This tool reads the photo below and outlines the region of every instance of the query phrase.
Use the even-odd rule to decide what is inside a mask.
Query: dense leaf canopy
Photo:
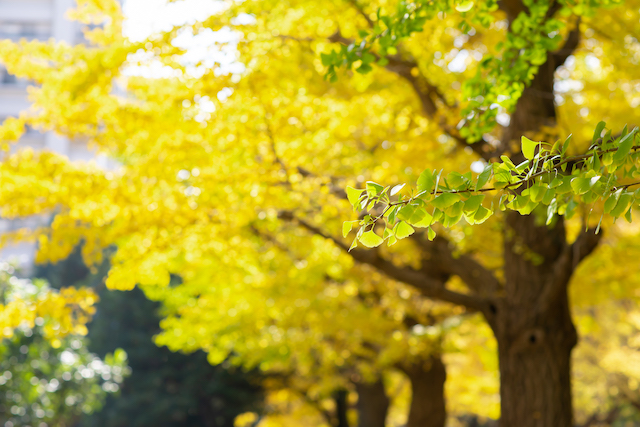
[[[449,357],[452,371],[474,376],[487,367],[496,368],[494,344],[469,315],[480,311],[496,331],[495,302],[510,297],[512,278],[504,253],[516,255],[535,268],[559,271],[558,287],[566,286],[576,265],[595,248],[584,229],[590,226],[611,230],[605,246],[629,239],[637,230],[612,224],[611,217],[630,217],[636,198],[637,131],[623,126],[640,122],[637,67],[640,6],[637,1],[516,2],[428,1],[260,1],[228,2],[220,13],[135,42],[122,35],[122,18],[116,1],[81,1],[75,16],[84,22],[102,24],[87,32],[89,45],[68,46],[57,42],[0,42],[0,59],[11,73],[37,83],[29,92],[34,107],[0,127],[5,150],[0,165],[0,204],[4,217],[57,213],[50,227],[8,237],[37,239],[40,260],[63,260],[81,240],[85,261],[96,263],[110,244],[118,247],[106,285],[123,291],[139,285],[150,298],[162,301],[165,315],[157,342],[176,350],[205,350],[212,364],[230,359],[245,366],[321,379],[308,391],[313,397],[364,379],[373,381],[382,371],[447,351],[476,349],[466,358]],[[118,163],[109,170],[72,162],[62,156],[11,146],[27,125],[83,140]],[[514,238],[500,209],[530,216],[564,234],[558,263]],[[451,375],[448,388],[459,392],[456,410],[498,417],[494,376],[474,388],[463,385],[464,375]],[[581,276],[581,269],[573,279],[589,282],[585,306],[613,296],[601,288],[608,276]],[[359,243],[370,248],[408,237],[402,244],[372,250],[350,249],[345,237],[354,227]],[[199,57],[186,47],[195,40],[205,40],[205,54]],[[634,278],[617,297],[632,298],[638,281]],[[531,287],[530,294],[550,299],[554,294]],[[538,89],[545,74],[556,81]],[[182,277],[179,285],[169,283],[172,274]]]

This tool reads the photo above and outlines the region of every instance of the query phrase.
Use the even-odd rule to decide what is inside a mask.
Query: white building
[[[76,5],[74,0],[0,0],[0,39],[11,39],[17,41],[21,39],[29,39],[47,40],[51,38],[71,44],[83,42],[82,24],[65,18],[67,11]],[[17,145],[22,146],[30,146],[36,149],[49,149],[65,155],[74,160],[89,160],[95,157],[84,143],[71,141],[52,132],[43,134],[29,129]],[[0,63],[0,123],[7,117],[15,116],[29,107],[26,90],[28,83],[9,74]],[[20,266],[27,270],[32,267],[35,253],[35,245],[29,242],[0,248],[0,260],[15,258]],[[24,227],[32,227],[48,222],[49,218],[38,217],[18,220],[0,220],[0,233]]]

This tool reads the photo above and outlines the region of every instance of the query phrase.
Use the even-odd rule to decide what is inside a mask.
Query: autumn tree
[[[227,214],[235,217],[233,229],[226,225],[217,231],[226,230],[219,238],[226,246],[230,241],[239,256],[220,257],[215,246],[201,245],[202,256],[189,260],[171,255],[176,265],[165,272],[179,273],[185,282],[172,296],[155,288],[168,276],[157,276],[158,270],[147,270],[147,293],[155,298],[164,300],[169,318],[163,323],[169,334],[162,339],[173,348],[187,350],[202,348],[208,351],[211,361],[219,362],[233,352],[243,364],[271,370],[294,364],[298,373],[308,373],[310,368],[318,369],[317,359],[321,361],[320,372],[327,372],[325,383],[332,384],[335,370],[342,376],[349,363],[359,360],[360,370],[369,365],[366,381],[357,371],[353,373],[360,388],[360,408],[376,410],[380,404],[363,404],[366,396],[381,402],[386,399],[383,388],[375,387],[376,393],[364,393],[367,381],[375,381],[379,367],[406,361],[417,382],[426,379],[424,391],[428,397],[435,393],[439,414],[434,421],[441,425],[445,419],[442,391],[444,380],[443,365],[436,358],[431,363],[432,338],[419,329],[413,331],[402,321],[408,308],[419,298],[407,289],[390,287],[394,292],[385,291],[384,299],[379,297],[372,285],[364,286],[359,282],[372,279],[358,271],[345,281],[344,267],[351,268],[352,262],[344,254],[339,265],[335,263],[336,249],[331,243],[316,239],[309,251],[306,247],[310,235],[298,233],[300,229],[290,222],[294,217],[290,211],[298,206],[294,202],[309,191],[316,192],[319,184],[328,189],[323,177],[307,175],[305,168],[289,170],[285,163],[294,158],[295,153],[263,161],[261,157],[274,155],[276,151],[272,137],[258,143],[250,139],[233,156],[239,155],[238,159],[249,160],[248,169],[239,170],[241,176],[250,173],[256,161],[264,166],[262,180],[245,182],[238,189],[248,198],[259,196],[262,201],[268,195],[278,196],[273,208],[265,204],[256,216],[255,207],[228,206]],[[129,136],[152,129],[158,136],[165,132],[170,119],[178,141],[187,143],[194,151],[185,155],[189,163],[202,157],[201,147],[180,137],[182,124],[187,124],[189,134],[203,141],[211,130],[202,126],[201,120],[184,121],[183,111],[191,105],[179,88],[185,89],[184,82],[175,81],[176,86],[168,88],[169,80],[147,79],[133,79],[128,81],[128,89],[132,95],[148,105],[165,106],[166,110],[158,116],[146,116],[159,126],[133,125]],[[208,179],[216,175],[228,183],[241,183],[240,177],[229,173],[221,174],[210,168],[211,164],[187,164],[180,160],[169,176],[180,200],[176,207],[186,208],[189,216],[194,213],[193,204],[183,196],[200,196],[199,182],[192,186],[193,180]],[[227,100],[229,112],[237,116],[237,123],[246,123],[249,118],[256,128],[246,127],[250,134],[254,133],[261,138],[269,137],[265,127],[266,109],[272,109],[265,102],[268,95],[254,90],[250,80],[242,87],[250,94],[261,95],[253,102]],[[38,241],[46,253],[46,247],[55,248],[50,254],[55,261],[70,250],[80,237],[85,238],[84,254],[88,257],[100,255],[100,250],[109,239],[92,240],[82,233],[72,237],[68,229],[58,236],[64,239],[55,243],[44,237]],[[322,72],[315,70],[310,85],[330,94],[325,104],[317,110],[328,118],[333,108],[348,109],[353,99],[343,99],[344,93],[334,92],[334,85],[324,81]],[[24,174],[6,171],[5,178],[20,181],[22,176],[41,173],[48,175],[59,166],[65,167],[55,155],[38,155],[34,169]],[[166,236],[177,244],[173,248],[191,258],[191,239],[201,240],[215,230],[200,228],[202,224],[188,222],[184,243],[189,247],[182,247],[174,235]],[[190,81],[203,83],[202,93],[216,93],[223,87],[210,69],[207,75]],[[326,117],[319,117],[310,141],[330,130],[333,134],[343,132],[345,123],[334,122],[331,130],[324,122]],[[340,190],[337,195],[326,193],[326,210],[322,215],[330,218],[337,210],[332,205],[338,203],[347,206]],[[282,135],[290,127],[291,117],[276,117],[270,125],[273,135]],[[129,266],[117,265],[123,275],[118,278],[112,270],[110,281],[122,289],[139,280],[121,282],[122,278],[130,275]],[[286,94],[301,107],[308,102],[303,92],[283,82],[289,89]],[[134,104],[128,105],[133,108],[119,117],[102,109],[103,118],[121,120],[142,113]],[[128,180],[124,174],[91,170],[104,184],[115,178]],[[209,330],[214,324],[218,335],[203,333],[200,337],[180,333],[185,327],[191,330]],[[106,55],[113,58],[113,52],[76,48],[79,55]],[[317,58],[304,46],[297,46],[304,61],[313,63]],[[201,286],[214,282],[228,283],[232,286],[209,289],[204,296]],[[113,155],[122,158],[124,163],[131,161],[141,166],[134,152]],[[85,88],[77,94],[84,94],[101,109],[105,100],[87,93]],[[432,364],[439,369],[438,381],[434,382],[421,371],[430,372]],[[52,230],[70,218],[60,211],[53,221]],[[213,101],[196,97],[204,105],[202,112],[197,104],[192,113],[206,112]],[[267,301],[266,307],[238,303],[238,295],[247,301]],[[229,144],[234,141],[236,130],[229,134],[224,123],[219,122]],[[21,159],[15,165],[21,168],[29,164],[23,156],[31,156],[27,152],[18,155]],[[365,152],[361,162],[378,163],[374,156]],[[298,288],[283,292],[282,283],[296,283]],[[345,146],[345,153],[359,153],[361,147]],[[153,212],[154,208],[145,199],[142,212]],[[203,261],[207,264],[216,259],[217,267],[201,266],[194,270]],[[366,94],[358,102],[366,105],[373,94]],[[378,101],[378,116],[389,104]],[[273,231],[283,227],[287,234],[275,237]],[[117,103],[124,101],[118,96],[108,96],[108,90],[104,95]],[[77,116],[67,123],[74,127],[81,123]],[[171,97],[175,102],[160,101],[156,95]],[[117,189],[104,187],[105,194],[115,195]],[[423,407],[424,397],[416,397],[416,407]],[[280,192],[283,176],[291,183]],[[342,328],[348,323],[356,333],[350,334]],[[136,51],[137,45],[127,45],[121,50]],[[129,255],[116,256],[117,263],[129,259]],[[11,126],[19,125],[19,120],[10,122],[5,129],[11,131]],[[244,284],[251,286],[233,291],[233,286]],[[218,228],[221,224],[215,220],[206,225]],[[327,162],[340,167],[339,162],[328,157]],[[379,414],[377,422],[384,423],[384,411]],[[87,136],[86,129],[70,134]],[[175,214],[179,222],[188,218],[182,214]],[[163,224],[162,229],[174,230],[172,224]],[[208,219],[212,211],[207,207],[203,212]],[[224,202],[211,200],[212,205],[223,206]],[[123,60],[127,57],[120,52],[114,57]],[[50,187],[44,191],[51,195],[57,191]],[[116,141],[102,134],[102,141]],[[137,251],[141,246],[133,242],[131,248]],[[71,63],[77,63],[78,58],[66,57]],[[147,141],[148,135],[139,134],[141,141]],[[118,49],[118,43],[111,43],[109,49]],[[42,90],[47,91],[48,84],[42,80]],[[117,127],[108,126],[109,131],[120,132]],[[263,284],[256,290],[252,281]],[[84,168],[78,174],[83,175],[91,169]],[[406,353],[408,347],[412,348],[412,358]],[[57,171],[54,175],[63,176],[67,172]],[[240,331],[244,340],[235,340]],[[166,267],[161,260],[157,265],[162,269]],[[157,167],[157,162],[151,161],[148,166]],[[300,152],[307,157],[304,147],[300,147]],[[66,199],[65,189],[58,194]],[[404,103],[399,103],[397,109],[404,109]],[[363,110],[365,117],[375,117]],[[140,155],[148,150],[141,146]],[[8,206],[4,214],[12,214]],[[149,174],[141,169],[135,173]],[[129,184],[123,181],[125,192]],[[401,132],[408,133],[403,124]],[[306,180],[299,180],[306,173]]]
[[[2,315],[24,320],[15,327],[3,325],[4,336],[0,343],[0,391],[2,398],[0,405],[0,420],[3,424],[12,426],[46,424],[58,427],[75,425],[82,416],[100,409],[108,394],[118,391],[124,377],[128,372],[126,353],[119,349],[112,353],[104,355],[102,359],[88,350],[87,341],[83,334],[84,323],[78,324],[71,329],[59,320],[68,319],[69,315],[44,310],[41,306],[47,304],[64,312],[64,306],[56,303],[65,300],[44,281],[19,278],[13,266],[5,262],[0,262],[0,289],[3,302],[22,302],[22,308],[33,312],[34,316],[30,323],[29,316],[17,316],[11,303],[3,307]]]
[[[120,290],[140,285],[150,297],[164,302],[167,316],[160,341],[181,348],[204,348],[215,363],[232,353],[266,369],[294,361],[298,369],[314,365],[316,353],[326,366],[345,363],[345,355],[365,353],[373,341],[385,350],[374,356],[375,363],[425,356],[427,349],[404,324],[408,308],[403,291],[447,312],[481,312],[496,336],[500,363],[502,423],[516,426],[572,425],[570,358],[577,339],[566,289],[575,269],[595,248],[601,236],[593,233],[600,217],[582,206],[596,203],[595,211],[624,217],[635,202],[632,183],[638,134],[622,127],[635,121],[637,99],[629,90],[612,91],[636,84],[632,65],[637,62],[638,6],[633,2],[502,1],[374,2],[233,2],[220,14],[135,43],[123,38],[115,2],[80,2],[80,20],[105,23],[87,36],[95,45],[71,47],[53,43],[2,43],[0,55],[10,72],[39,84],[31,92],[34,108],[2,126],[3,141],[17,139],[26,124],[87,140],[122,163],[112,172],[72,163],[54,154],[23,151],[5,155],[0,170],[5,183],[0,190],[3,215],[14,216],[58,212],[51,227],[31,234],[41,245],[40,259],[61,259],[83,238],[85,259],[95,262],[108,244],[118,246],[107,284]],[[239,41],[222,56],[193,59],[184,44],[185,33],[205,37],[222,28],[234,28]],[[388,278],[381,296],[399,316],[386,316],[386,306],[364,304],[374,276]],[[358,229],[355,243],[370,247],[406,238],[400,245],[372,250],[351,247],[338,233],[348,234],[352,227]],[[162,63],[164,75],[146,78],[129,70]],[[362,216],[342,226],[349,199]],[[169,288],[170,273],[181,275],[184,284]],[[418,181],[415,190],[385,185]]]
[[[171,351],[165,347],[158,347],[153,341],[153,336],[159,332],[159,303],[147,300],[139,288],[128,292],[107,290],[104,286],[104,279],[109,268],[107,252],[104,263],[90,270],[83,264],[79,246],[68,258],[56,264],[41,264],[35,267],[34,276],[46,280],[55,288],[65,285],[92,288],[99,297],[95,315],[87,326],[87,349],[99,357],[104,357],[119,348],[126,352],[129,373],[121,384],[118,395],[109,395],[100,409],[83,417],[79,424],[100,427],[130,427],[151,425],[160,427],[195,426],[232,427],[237,414],[251,410],[260,412],[262,399],[258,374],[241,372],[232,366],[213,366],[208,363],[205,352],[200,351],[190,354]]]

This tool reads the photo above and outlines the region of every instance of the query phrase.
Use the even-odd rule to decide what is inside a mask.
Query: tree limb
[[[290,212],[281,212],[279,216],[283,219],[295,222],[308,231],[331,241],[350,255],[357,262],[371,266],[393,279],[415,287],[426,297],[463,306],[469,309],[482,312],[489,315],[490,311],[490,300],[445,289],[445,284],[426,275],[422,272],[409,267],[399,267],[379,255],[378,251],[372,250],[360,250],[356,249],[349,251],[349,247],[344,241],[326,233],[320,229],[302,219],[295,216]]]
[[[349,0],[349,1],[353,6],[366,21],[369,27],[372,28],[376,25],[375,24],[364,10],[362,6],[362,5],[359,4],[357,0]]]
[[[440,101],[443,105],[449,108],[453,108],[438,88],[430,83],[421,73],[413,74],[412,69],[418,69],[418,65],[415,61],[402,59],[397,55],[387,57],[388,63],[385,68],[405,79],[413,88],[420,101],[423,111],[427,117],[434,120],[445,134],[454,139],[461,148],[469,147],[487,162],[493,154],[485,149],[486,144],[478,142],[469,144],[465,138],[461,136],[459,132],[455,127],[448,124],[444,116],[438,117],[439,109],[434,99],[434,97]],[[339,30],[328,38],[329,41],[346,45],[354,44],[353,40],[345,38]],[[369,52],[374,56],[376,60],[380,60],[380,56],[373,52]]]
[[[573,244],[566,245],[554,265],[552,274],[553,280],[546,284],[541,293],[537,313],[544,313],[551,303],[565,290],[568,285],[573,273],[580,262],[594,251],[602,237],[602,234],[595,234],[595,228],[590,228],[580,234]]]
[[[579,17],[574,28],[569,32],[567,39],[562,47],[558,50],[550,54],[553,60],[555,68],[556,68],[564,64],[568,57],[574,53],[578,46],[580,42],[581,38],[580,28],[581,18]]]
[[[423,263],[428,263],[428,268],[435,268],[444,273],[459,276],[474,293],[483,297],[494,297],[503,286],[493,273],[471,257],[465,254],[455,255],[452,250],[452,244],[446,239],[440,236],[436,237],[433,241],[429,241],[423,233],[416,233],[410,237],[424,250]]]

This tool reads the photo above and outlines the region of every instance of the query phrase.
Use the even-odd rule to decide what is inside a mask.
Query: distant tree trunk
[[[340,389],[335,392],[334,397],[336,408],[336,427],[349,427],[348,419],[347,415],[348,411],[348,391],[344,389]]]
[[[358,395],[357,409],[358,413],[358,427],[385,427],[387,414],[390,401],[387,395],[382,380],[376,382],[370,383],[359,382],[355,384]]]
[[[446,420],[446,410],[444,392],[444,386],[446,378],[446,373],[445,366],[439,356],[434,356],[426,361],[415,363],[409,366],[402,366],[401,369],[408,377],[411,383],[412,395],[406,427],[444,427]]]

